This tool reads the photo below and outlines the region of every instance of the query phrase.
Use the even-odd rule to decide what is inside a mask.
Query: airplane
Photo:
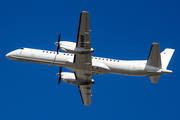
[[[95,57],[91,55],[95,49],[91,48],[90,29],[89,12],[83,10],[80,14],[80,18],[78,32],[77,39],[76,43],[68,41],[60,41],[61,32],[58,37],[58,42],[54,43],[57,47],[57,51],[52,51],[36,49],[27,48],[23,48],[15,50],[6,54],[6,57],[12,60],[33,63],[42,64],[56,66],[60,67],[59,73],[57,73],[58,78],[58,85],[60,85],[61,79],[66,83],[72,84],[78,86],[83,104],[89,106],[91,105],[91,94],[92,84],[94,84],[94,80],[92,78],[92,74],[98,74],[96,75],[103,74],[112,73],[125,75],[136,76],[149,76],[151,83],[158,83],[161,74],[168,73],[172,73],[172,71],[166,69],[173,54],[175,50],[167,47],[164,51],[160,52],[160,43],[152,43],[151,49],[147,60],[137,60],[129,61],[106,58],[100,57]],[[70,70],[75,72],[62,72],[62,67],[65,67]],[[59,52],[59,48],[60,49],[65,52]]]

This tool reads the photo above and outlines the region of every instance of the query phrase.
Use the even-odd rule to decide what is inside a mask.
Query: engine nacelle
[[[94,80],[92,78],[92,81],[88,82],[81,80],[76,79],[74,73],[66,72],[62,72],[61,75],[61,79],[66,83],[72,84],[75,85],[83,85],[94,84]]]
[[[88,49],[78,48],[76,47],[76,43],[67,41],[61,41],[60,44],[60,49],[65,52],[76,54],[82,54],[93,53],[94,51],[94,49],[93,48],[86,50]]]

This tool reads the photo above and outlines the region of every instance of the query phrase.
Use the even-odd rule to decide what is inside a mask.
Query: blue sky
[[[75,1],[71,0],[61,1],[55,0],[51,1],[45,0],[34,0],[30,1],[12,0],[0,0],[0,36],[1,42],[0,46],[1,53],[0,57],[1,61],[0,100],[0,119],[16,119],[20,120],[45,119],[66,119],[84,119],[88,120],[97,119],[105,119],[103,120],[116,119],[126,120],[130,119],[137,120],[167,119],[180,120],[180,83],[178,75],[179,73],[179,62],[180,18],[180,1],[152,1],[150,2],[129,0],[125,2],[116,0],[106,1],[107,0],[99,1],[92,0],[90,1],[81,0]],[[93,75],[95,83],[92,87],[92,106],[84,106],[81,101],[79,91],[77,86],[71,85],[63,82],[58,87],[58,78],[55,74],[59,71],[58,67],[13,61],[6,58],[4,55],[13,50],[23,47],[51,50],[56,51],[55,43],[60,32],[62,33],[61,40],[67,40],[76,42],[80,13],[82,11],[90,11],[91,36],[92,46],[95,51],[92,56],[97,56],[125,60],[147,60],[151,44],[154,42],[160,43],[161,51],[167,48],[174,48],[175,52],[167,69],[173,70],[173,74],[167,74],[161,76],[158,84],[152,84],[147,77],[135,77],[111,74],[101,75]],[[62,71],[68,71],[65,67]]]

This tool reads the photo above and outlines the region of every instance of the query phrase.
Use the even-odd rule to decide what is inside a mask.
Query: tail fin
[[[147,61],[147,65],[148,65],[159,68],[160,70],[161,68],[161,72],[156,75],[149,76],[150,79],[152,83],[158,83],[161,73],[166,73],[172,73],[172,71],[168,70],[166,70],[167,67],[172,56],[174,52],[174,49],[167,48],[162,52],[160,54],[160,45],[157,43],[153,43],[151,47],[151,50]]]
[[[167,48],[162,52],[161,53],[161,58],[162,68],[165,69],[166,69],[173,54],[175,50],[173,49]]]

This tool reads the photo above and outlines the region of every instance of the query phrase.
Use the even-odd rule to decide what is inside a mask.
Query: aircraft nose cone
[[[11,54],[9,53],[7,54],[6,55],[7,58],[11,58]]]

